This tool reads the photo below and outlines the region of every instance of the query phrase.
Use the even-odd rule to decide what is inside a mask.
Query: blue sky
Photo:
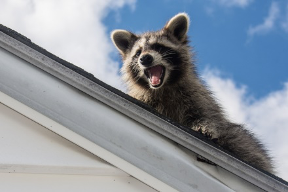
[[[124,29],[139,33],[150,30],[160,30],[170,18],[181,11],[189,14],[191,21],[189,33],[191,43],[197,55],[196,63],[200,74],[210,88],[230,119],[235,122],[245,124],[247,128],[255,133],[268,149],[274,158],[277,175],[288,181],[288,140],[286,134],[288,127],[288,14],[288,0],[267,0],[263,1],[249,0],[123,0],[40,0],[0,0],[0,23],[28,37],[35,43],[56,55],[82,68],[101,80],[125,92],[125,85],[120,76],[119,68],[122,64],[118,53],[110,39],[110,32],[115,29]]]

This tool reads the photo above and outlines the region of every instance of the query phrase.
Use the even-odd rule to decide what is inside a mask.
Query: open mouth
[[[145,74],[149,80],[151,86],[155,88],[158,87],[160,87],[162,85],[165,74],[165,69],[164,67],[160,65],[158,65],[145,69]]]

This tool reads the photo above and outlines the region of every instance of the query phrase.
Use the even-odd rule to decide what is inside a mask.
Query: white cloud
[[[288,82],[284,84],[283,89],[271,93],[265,97],[258,100],[252,99],[247,94],[245,86],[237,87],[232,79],[225,79],[220,77],[219,72],[207,69],[204,73],[203,77],[211,88],[215,95],[217,97],[227,113],[228,117],[235,122],[241,123],[245,123],[249,129],[253,131],[268,148],[271,154],[275,159],[275,163],[277,170],[279,176],[288,181],[288,149],[287,151],[288,141],[286,134],[288,127]]]
[[[243,101],[243,95],[245,95],[246,91],[246,87],[242,86],[241,88],[236,87],[235,83],[230,79],[222,79],[220,76],[220,72],[216,70],[205,69],[204,74],[204,78],[209,86],[213,89],[213,92],[221,104],[224,100],[225,102],[225,109],[228,113],[231,120],[235,122],[241,122],[245,121],[245,115],[241,112],[245,110],[243,107],[242,102],[246,102],[247,101]],[[224,86],[227,89],[223,89]]]
[[[85,1],[71,0],[2,0],[0,8],[0,23],[9,27],[26,36],[39,45],[56,55],[90,72],[103,81],[118,88],[123,89],[118,73],[118,63],[112,60],[108,55],[114,50],[105,27],[102,21],[109,11],[118,9],[126,5],[130,6],[133,10],[136,0],[120,0],[116,1],[110,0],[89,0]]]
[[[274,28],[276,19],[278,18],[280,10],[279,7],[278,3],[274,2],[273,1],[270,7],[268,16],[264,19],[263,23],[260,24],[255,26],[250,26],[247,33],[248,33],[248,36],[251,37],[255,35],[256,34],[264,34],[270,31]]]
[[[253,2],[253,0],[217,0],[216,2],[220,4],[221,5],[228,7],[239,7],[243,8],[248,6],[249,4]]]

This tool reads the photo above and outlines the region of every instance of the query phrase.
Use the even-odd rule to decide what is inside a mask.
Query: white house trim
[[[168,185],[157,179],[148,174],[135,166],[122,159],[110,152],[70,130],[58,123],[14,99],[5,94],[0,91],[0,103],[5,105],[30,119],[39,124],[72,142],[101,158],[121,169],[143,182],[159,191],[165,191],[170,192],[177,191]],[[54,167],[27,165],[13,165],[5,164],[0,166],[0,172],[14,172],[25,173],[38,173],[61,174],[85,174],[98,175],[103,175],[103,171],[99,174],[99,169],[91,170],[83,170],[83,168],[79,168],[77,169],[69,167],[64,167],[59,170],[59,167]],[[116,170],[111,170],[105,174],[113,175],[117,175],[128,176],[124,172],[120,172]]]

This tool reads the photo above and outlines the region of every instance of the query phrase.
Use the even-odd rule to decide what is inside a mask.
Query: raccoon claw
[[[217,142],[218,140],[217,134],[213,132],[208,131],[205,127],[200,127],[200,126],[195,129],[194,130],[200,133],[206,137],[210,139],[214,142]]]

